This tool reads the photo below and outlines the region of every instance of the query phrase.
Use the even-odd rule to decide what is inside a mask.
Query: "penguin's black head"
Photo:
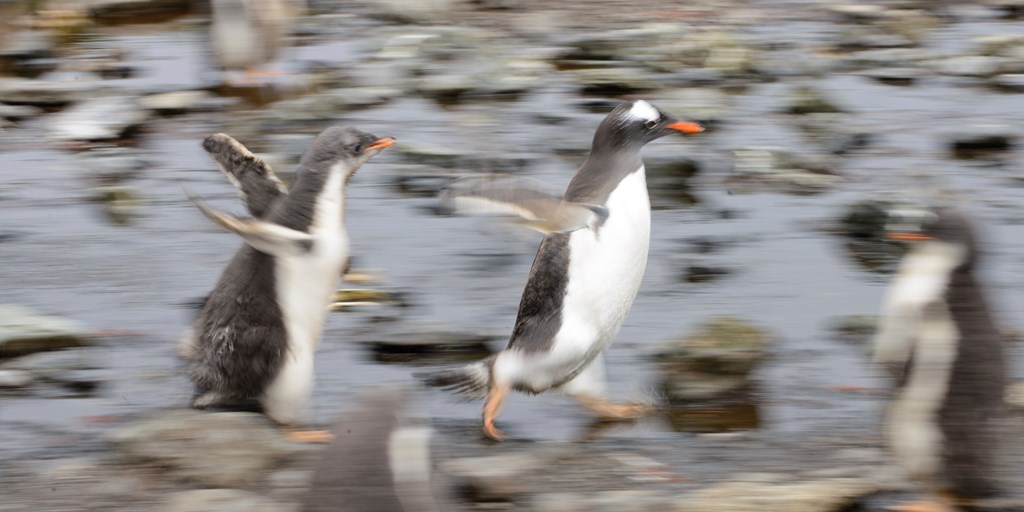
[[[640,147],[656,139],[673,134],[692,134],[704,131],[704,127],[698,123],[677,120],[642,99],[622,103],[608,115],[599,126],[595,134],[594,149],[605,148]]]
[[[888,239],[906,242],[910,244],[915,244],[925,242],[940,242],[957,246],[965,250],[972,261],[976,249],[974,231],[970,223],[964,215],[950,207],[940,207],[925,209],[909,209],[897,210],[889,213],[889,219],[886,226],[886,235]]]
[[[314,141],[311,147],[302,157],[301,164],[305,167],[313,169],[328,169],[339,168],[349,176],[355,173],[363,163],[373,156],[395,143],[395,139],[389,137],[381,138],[351,127],[333,126],[323,131]]]

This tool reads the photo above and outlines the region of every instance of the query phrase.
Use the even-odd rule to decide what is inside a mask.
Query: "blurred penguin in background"
[[[887,237],[907,244],[907,251],[887,293],[874,346],[874,363],[885,366],[896,378],[896,390],[889,409],[886,433],[893,453],[909,478],[927,487],[934,500],[901,505],[893,509],[905,512],[947,512],[970,509],[979,500],[996,496],[995,469],[999,418],[1005,385],[1004,353],[1001,339],[975,271],[982,260],[974,228],[962,214],[948,206],[940,208],[892,212],[887,229]]]
[[[304,0],[211,0],[211,13],[209,38],[211,51],[217,65],[223,70],[244,70],[246,84],[252,84],[257,75],[273,73],[261,68],[280,56],[282,49],[286,47],[296,19],[305,13],[306,8]]]
[[[455,510],[447,503],[442,481],[433,469],[430,453],[431,428],[427,419],[416,416],[409,406],[414,392],[400,387],[383,387],[363,394],[356,407],[333,425],[331,431],[336,440],[324,450],[315,473],[312,487],[302,505],[301,512],[333,512],[345,510],[364,512],[437,512]]]

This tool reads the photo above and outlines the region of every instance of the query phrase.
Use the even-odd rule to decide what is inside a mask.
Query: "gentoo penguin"
[[[213,289],[192,328],[193,338],[185,353],[194,387],[193,407],[202,408],[220,404],[256,401],[270,418],[284,425],[297,422],[310,396],[313,384],[313,355],[322,332],[328,303],[350,250],[344,226],[344,188],[348,180],[370,158],[395,142],[393,138],[380,138],[355,129],[334,126],[321,133],[301,159],[292,188],[259,218],[239,219],[217,211],[195,199],[202,212],[214,222],[240,235],[246,243],[236,254]]]
[[[430,452],[431,429],[427,419],[418,417],[410,412],[411,392],[403,388],[385,387],[364,393],[355,409],[346,414],[331,427],[335,440],[325,450],[315,471],[312,486],[302,505],[301,512],[333,512],[344,510],[367,512],[437,512],[454,510],[452,506],[443,504],[451,499],[442,478],[433,470]]]
[[[291,31],[293,20],[303,12],[305,3],[301,0],[212,0],[209,41],[214,58],[219,67],[223,69],[243,69],[250,80],[257,66],[266,64],[274,60],[286,44]]]
[[[535,394],[553,389],[576,398],[593,413],[602,419],[625,419],[644,413],[647,407],[612,403],[607,398],[602,351],[614,340],[636,296],[646,267],[650,235],[650,206],[641,151],[647,143],[670,134],[690,134],[704,131],[698,123],[677,121],[643,100],[621,103],[598,125],[588,157],[572,178],[563,198],[545,202],[533,189],[519,192],[504,186],[465,187],[455,199],[478,205],[493,203],[496,209],[517,212],[547,234],[540,245],[522,296],[515,325],[506,348],[494,356],[468,366],[421,376],[427,384],[452,389],[467,394],[486,394],[483,416],[483,431],[486,436],[499,441],[503,436],[494,423],[503,399],[511,389]]]
[[[888,413],[887,437],[893,451],[910,478],[925,485],[940,498],[934,502],[906,505],[896,510],[913,511],[956,510],[955,506],[995,494],[993,479],[998,417],[1003,399],[1005,372],[1002,342],[975,272],[981,259],[974,229],[963,215],[947,206],[933,209],[905,211],[895,214],[888,226],[888,238],[904,241],[909,246],[886,297],[874,346],[874,362],[886,366],[897,378],[897,388]]]

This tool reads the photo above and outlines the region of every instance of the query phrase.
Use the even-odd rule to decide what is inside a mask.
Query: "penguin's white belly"
[[[547,364],[533,366],[537,371],[527,378],[535,389],[543,389],[563,382],[567,375],[580,370],[613,341],[621,327],[637,295],[645,270],[648,256],[650,235],[650,206],[644,170],[642,166],[638,171],[628,175],[610,195],[606,204],[610,215],[598,229],[583,229],[572,232],[569,239],[570,251],[567,288],[563,303],[561,326],[553,342],[550,352],[543,357]]]
[[[263,405],[268,415],[280,423],[291,423],[296,420],[312,392],[314,371],[313,358],[322,334],[330,298],[336,287],[345,261],[349,254],[347,234],[342,223],[341,196],[334,198],[320,198],[310,231],[315,240],[310,251],[276,258],[275,273],[278,304],[282,314],[287,337],[287,349],[281,369],[264,394]],[[332,190],[332,183],[328,182],[324,190]],[[334,184],[335,188],[340,191],[340,185]]]

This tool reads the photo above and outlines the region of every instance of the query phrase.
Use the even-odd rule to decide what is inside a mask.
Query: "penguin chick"
[[[602,352],[616,337],[637,295],[647,262],[650,237],[650,205],[641,150],[647,143],[670,134],[694,134],[704,130],[699,124],[675,120],[644,100],[624,102],[607,115],[596,130],[589,156],[573,177],[561,200],[543,202],[533,190],[516,191],[500,186],[457,193],[455,199],[463,203],[492,204],[523,216],[548,234],[541,242],[520,302],[517,319],[507,347],[495,356],[462,368],[421,375],[427,384],[470,394],[486,394],[483,415],[483,429],[486,436],[499,441],[503,436],[494,423],[501,403],[511,389],[536,394],[553,389],[576,398],[597,417],[610,420],[634,418],[650,409],[642,405],[614,404],[608,401]]]
[[[889,239],[904,241],[908,247],[886,296],[874,345],[874,362],[887,368],[896,378],[897,388],[889,409],[886,431],[891,448],[910,478],[919,482],[938,497],[934,503],[903,506],[905,511],[952,510],[958,505],[995,495],[994,472],[999,417],[1005,382],[1003,345],[980,283],[974,275],[981,259],[974,229],[963,215],[947,206],[931,210],[901,212],[891,217],[887,230]]]
[[[270,418],[284,425],[298,421],[313,388],[313,356],[321,335],[329,301],[350,250],[344,226],[345,184],[367,160],[395,142],[393,138],[381,138],[355,129],[335,126],[321,133],[302,157],[290,192],[272,204],[262,218],[240,219],[215,210],[196,199],[197,206],[210,220],[242,237],[246,243],[227,266],[192,327],[192,345],[188,351],[188,372],[195,387],[192,405],[197,408],[255,401]]]

